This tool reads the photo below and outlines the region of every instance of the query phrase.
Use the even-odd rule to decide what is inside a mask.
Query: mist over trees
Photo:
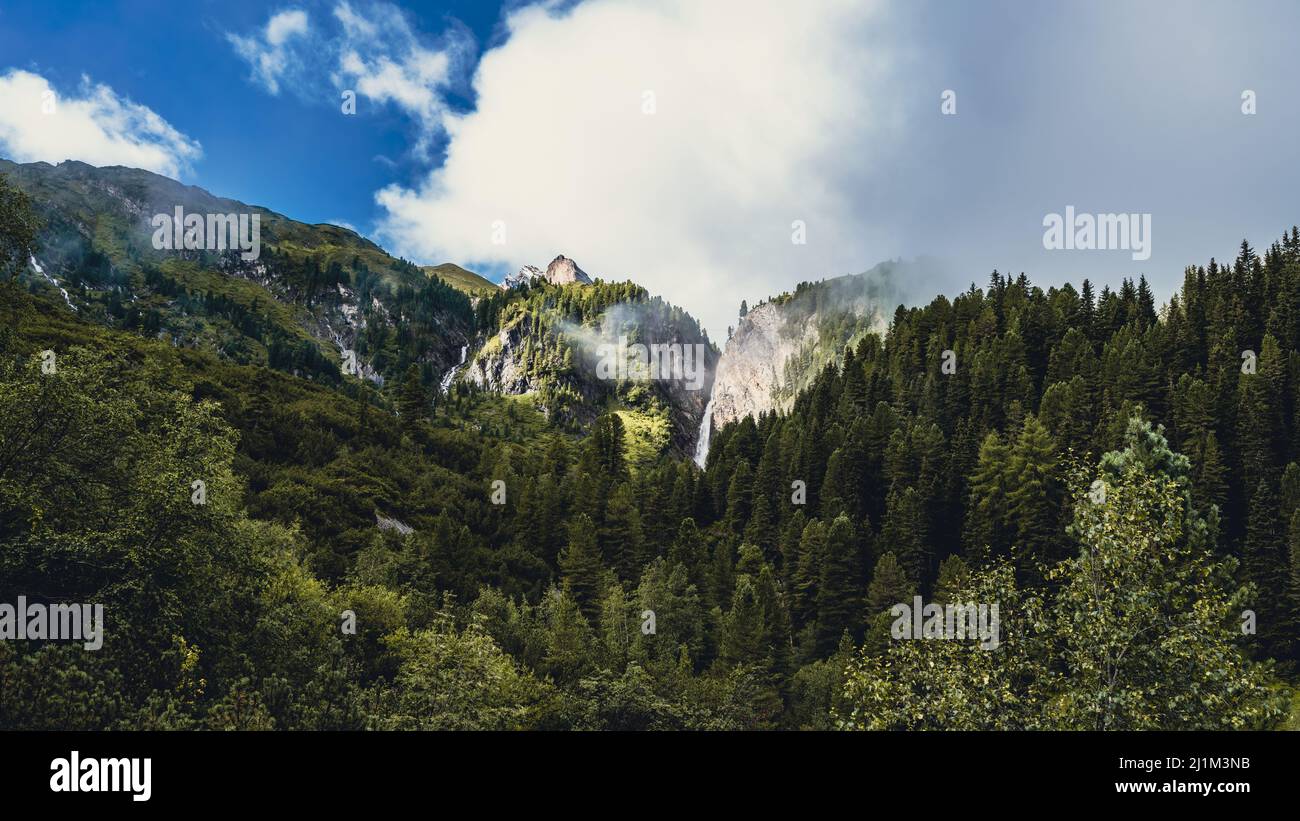
[[[637,418],[612,408],[578,431],[553,421],[535,403],[458,386],[437,398],[398,330],[382,341],[399,376],[377,391],[234,361],[202,346],[174,346],[134,327],[88,320],[13,280],[0,283],[0,596],[104,603],[108,621],[102,650],[50,642],[0,641],[0,726],[7,728],[476,729],[1241,728],[1277,726],[1300,649],[1300,231],[1294,229],[1259,256],[1244,242],[1234,262],[1188,268],[1182,290],[1159,308],[1145,281],[1046,289],[994,272],[986,286],[895,312],[887,335],[866,334],[812,380],[787,413],[745,419],[716,431],[705,469],[667,451],[645,457]],[[896,640],[889,608],[913,600],[999,604],[1000,649],[969,641]],[[571,295],[542,285],[515,300],[492,296],[473,307],[475,325],[492,329]],[[348,265],[303,274],[312,299],[366,274]],[[436,302],[470,321],[462,300],[433,287],[404,294],[413,311]],[[0,223],[4,246],[25,247],[22,221]]]

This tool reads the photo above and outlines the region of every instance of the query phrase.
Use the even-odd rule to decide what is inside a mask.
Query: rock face
[[[537,372],[530,375],[523,357],[524,341],[527,335],[528,325],[521,322],[501,329],[487,341],[469,363],[464,377],[476,386],[492,392],[513,395],[521,395],[539,391],[546,383]]]
[[[715,375],[712,402],[712,429],[716,430],[743,417],[773,410],[776,406],[778,389],[782,386],[787,361],[806,344],[816,341],[815,321],[807,323],[801,328],[792,329],[794,333],[786,332],[786,319],[779,304],[769,302],[757,307],[741,320],[739,327],[726,344]]]
[[[500,287],[504,290],[522,286],[536,280],[543,280],[554,285],[577,284],[591,284],[593,280],[571,259],[559,254],[547,267],[545,272],[533,265],[525,265],[515,274],[507,276]]]
[[[477,349],[472,346],[463,368],[454,377],[484,391],[509,395],[534,394],[545,413],[580,430],[602,413],[614,409],[639,411],[666,420],[673,451],[689,455],[708,399],[719,352],[696,322],[688,313],[626,283],[606,287],[595,299],[618,299],[585,314],[563,296],[575,285],[599,288],[571,259],[561,256],[550,264],[546,273],[524,268],[525,281],[539,280],[529,293],[508,301],[499,326],[482,337]],[[648,363],[653,355],[655,371],[640,372],[633,367]]]
[[[695,460],[703,466],[708,454],[708,437],[728,424],[760,413],[789,410],[798,394],[827,363],[842,361],[844,346],[858,342],[867,332],[884,333],[886,313],[897,298],[896,284],[901,273],[912,273],[916,267],[884,262],[866,273],[801,284],[796,291],[755,307],[744,317],[726,344],[715,373],[709,407],[696,438]]]
[[[535,266],[528,265],[522,267],[518,272],[512,275],[507,275],[501,285],[502,290],[507,290],[522,286],[536,279],[544,278],[543,272]]]
[[[592,280],[574,261],[560,254],[548,266],[545,273],[547,281],[555,285],[561,285],[573,283],[591,284]]]

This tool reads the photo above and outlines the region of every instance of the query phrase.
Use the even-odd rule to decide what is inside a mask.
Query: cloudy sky
[[[916,300],[986,282],[990,270],[1024,272],[1044,286],[1087,276],[1102,284],[1143,273],[1166,298],[1188,264],[1231,256],[1243,236],[1263,246],[1300,219],[1296,133],[1300,133],[1299,5],[1293,2],[1014,2],[814,0],[591,0],[555,2],[231,2],[5,0],[0,6],[0,156],[20,161],[75,159],[143,167],[308,221],[344,223],[418,263],[457,262],[494,278],[563,253],[606,279],[632,278],[692,311],[720,338],[743,297],[752,303],[804,280],[861,271],[884,259],[928,255],[946,262],[946,280],[917,287]],[[1070,206],[1083,213],[1149,213],[1152,254],[1139,261],[1128,250],[1054,251],[1043,248],[1043,219]],[[1247,91],[1256,113],[1242,113]]]

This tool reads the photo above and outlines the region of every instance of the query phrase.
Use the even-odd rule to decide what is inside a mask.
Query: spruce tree
[[[1064,557],[1059,516],[1064,495],[1062,486],[1056,474],[1056,445],[1044,426],[1034,417],[1027,417],[1008,459],[1008,514],[1016,529],[1016,544],[1026,561],[1021,567],[1028,567],[1030,556],[1048,562]]]
[[[817,599],[817,631],[816,640],[818,653],[823,655],[832,653],[841,635],[846,630],[856,637],[860,637],[862,632],[863,584],[863,569],[854,528],[848,517],[841,515],[833,521],[827,531],[825,553]]]
[[[605,571],[597,541],[596,527],[588,516],[580,514],[570,523],[568,543],[560,555],[559,561],[564,583],[564,591],[575,601],[590,624],[595,624],[599,609],[599,595],[602,590]]]
[[[429,401],[421,379],[420,369],[417,364],[413,363],[405,370],[398,398],[398,411],[403,423],[409,425],[428,417]]]

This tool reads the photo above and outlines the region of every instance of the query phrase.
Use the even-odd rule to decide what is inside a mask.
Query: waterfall
[[[69,308],[76,312],[77,309],[70,299],[68,291],[59,285],[58,281],[51,275],[44,271],[33,255],[30,260],[32,266],[36,273],[40,274],[59,290]]]
[[[711,392],[710,398],[706,406],[700,426],[695,453],[694,460],[700,468],[704,468],[707,458],[711,435],[711,420],[714,404],[714,400]]]
[[[443,377],[440,384],[440,393],[447,393],[458,370],[466,361],[468,345],[463,345],[461,350],[459,363],[451,368]]]

